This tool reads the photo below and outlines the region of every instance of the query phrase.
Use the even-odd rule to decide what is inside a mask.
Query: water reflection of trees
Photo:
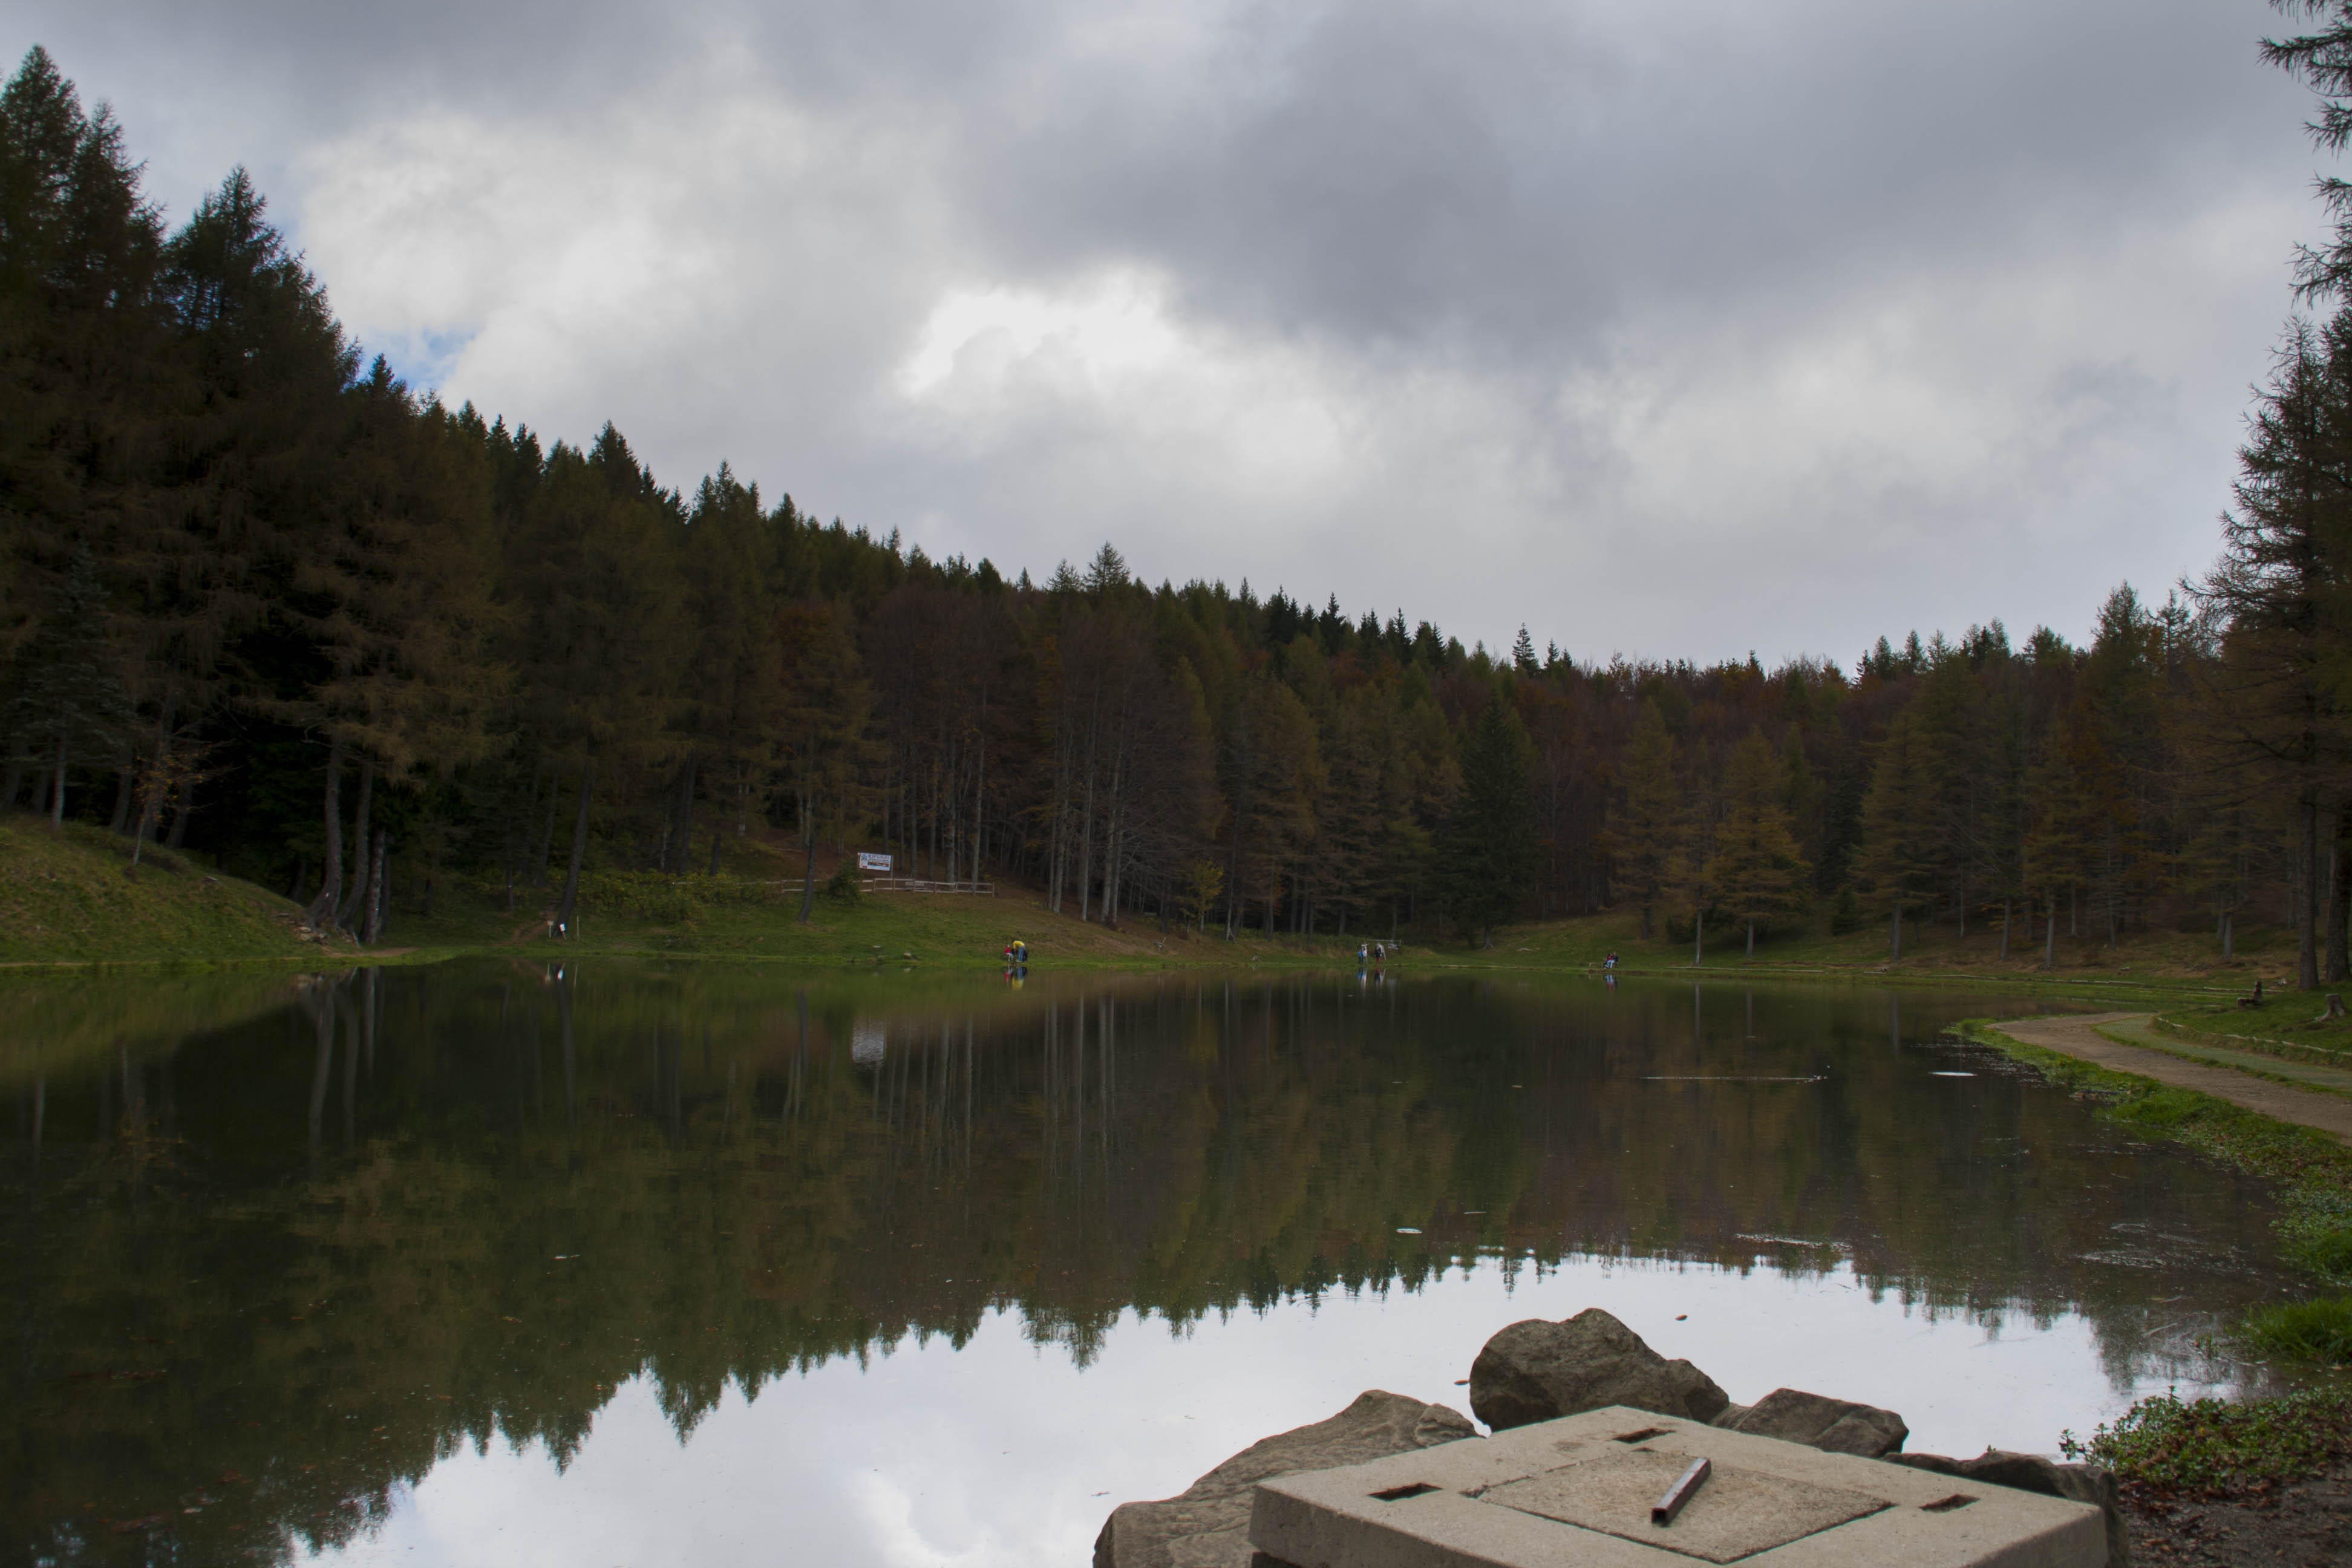
[[[1406,988],[1152,979],[972,996],[968,984],[787,984],[758,972],[478,969],[320,977],[261,1017],[20,1083],[0,1235],[15,1345],[0,1467],[13,1550],[68,1562],[144,1561],[159,1531],[193,1559],[346,1539],[456,1446],[537,1440],[567,1463],[616,1384],[646,1373],[681,1437],[721,1400],[840,1356],[865,1360],[940,1334],[960,1346],[997,1310],[1084,1363],[1129,1309],[1179,1324],[1330,1291],[1418,1289],[1452,1262],[1496,1255],[1515,1269],[1589,1254],[1800,1272],[1848,1266],[1866,1289],[1986,1322],[2086,1311],[2118,1373],[2164,1348],[2158,1298],[2235,1299],[2267,1245],[2254,1185],[2165,1151],[2132,1152],[2066,1098],[2011,1077],[1931,1078],[1917,1057],[1942,1016],[1848,993],[1734,994],[1436,983]]]

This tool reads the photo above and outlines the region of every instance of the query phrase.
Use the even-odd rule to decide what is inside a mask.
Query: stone
[[[1823,1450],[1873,1459],[1898,1452],[1909,1435],[1906,1422],[1892,1411],[1783,1387],[1775,1390],[1751,1407],[1729,1406],[1713,1421],[1718,1427],[1807,1445]]]
[[[2106,1552],[2099,1510],[2076,1501],[1935,1474],[1620,1405],[1334,1469],[1278,1476],[1257,1484],[1249,1527],[1249,1543],[1265,1563],[1329,1568],[1694,1568],[1702,1563],[1768,1563],[1790,1568],[2098,1568]],[[1712,1468],[1680,1513],[1662,1525],[1650,1511],[1661,1491],[1701,1457]]]
[[[1470,1372],[1471,1401],[1475,1414],[1497,1432],[1610,1405],[1624,1405],[1707,1423],[1730,1405],[1725,1391],[1686,1360],[1665,1360],[1612,1314],[1595,1307],[1562,1321],[1529,1320],[1506,1327],[1485,1343]]]
[[[1888,1461],[1945,1476],[1984,1482],[2096,1506],[2103,1511],[2106,1544],[2105,1568],[2127,1568],[2130,1559],[2127,1533],[2120,1509],[2116,1477],[2109,1471],[2094,1466],[2058,1463],[2042,1456],[1990,1449],[1975,1459],[1958,1460],[1926,1453],[1888,1455]]]
[[[1248,1568],[1253,1555],[1246,1535],[1254,1486],[1259,1481],[1297,1472],[1349,1466],[1387,1456],[1477,1436],[1470,1421],[1452,1408],[1376,1390],[1364,1392],[1342,1411],[1325,1420],[1263,1439],[1221,1463],[1174,1499],[1122,1504],[1111,1512],[1094,1544],[1093,1568]]]

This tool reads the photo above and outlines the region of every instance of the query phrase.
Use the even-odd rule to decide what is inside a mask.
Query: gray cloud
[[[2253,59],[2271,11],[2189,1],[1891,8],[1843,0],[1736,4],[1004,5],[875,4],[333,7],[121,1],[100,7],[0,6],[19,43],[43,40],[92,95],[114,98],[162,197],[182,210],[233,161],[252,165],[357,331],[427,382],[575,439],[609,416],[677,483],[730,458],[739,471],[876,528],[1034,568],[1111,536],[1151,575],[1216,574],[1423,616],[1495,642],[1523,620],[1581,655],[1843,654],[1877,632],[2001,616],[2078,631],[2115,580],[2158,588],[2210,554],[2245,393],[2285,311],[2286,249],[2315,226],[2301,90]]]

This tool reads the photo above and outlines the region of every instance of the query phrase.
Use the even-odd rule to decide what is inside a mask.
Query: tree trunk
[[[1999,957],[2001,962],[2007,962],[2011,954],[2011,900],[2004,898],[2002,904],[2002,913]]]
[[[2326,980],[2336,984],[2352,977],[2352,952],[2347,952],[2347,911],[2352,911],[2352,868],[2346,864],[2345,839],[2352,831],[2352,804],[2338,806],[2334,840],[2328,846],[2328,900],[2324,973]]]
[[[381,941],[387,924],[390,906],[389,879],[389,841],[387,830],[378,829],[375,857],[375,887],[372,920],[371,942]],[[427,875],[428,906],[430,882]]]
[[[678,830],[675,838],[676,851],[668,868],[681,872],[687,869],[690,854],[693,812],[698,768],[698,751],[690,747],[685,763],[677,813]]]
[[[720,853],[722,838],[722,828],[714,823],[711,849],[709,858],[709,875],[715,879],[719,873]]]
[[[2233,912],[2224,911],[2221,920],[2221,934],[2222,958],[2225,963],[2233,962],[2233,945],[2234,925]]]
[[[1891,960],[1898,963],[1902,955],[1903,913],[1901,900],[1895,902],[1892,919],[1892,931]]]
[[[532,880],[534,885],[542,888],[546,886],[546,873],[552,848],[552,837],[555,828],[560,792],[557,780],[551,776],[548,787],[547,804],[537,849],[532,861]]]
[[[976,886],[982,879],[982,848],[984,833],[984,789],[986,757],[985,733],[986,713],[986,695],[983,689],[981,707],[981,731],[976,748],[976,768],[973,798],[973,824],[971,840],[971,879]]]
[[[342,870],[342,847],[340,793],[345,743],[339,735],[331,741],[324,795],[325,854],[321,889],[304,911],[304,922],[317,929],[330,921],[341,890]]]
[[[594,764],[593,757],[583,764],[579,792],[579,800],[566,879],[557,913],[558,934],[565,940],[571,940],[576,921],[577,894],[588,832],[594,778]]]
[[[2315,923],[2318,806],[2315,796],[2307,792],[2297,804],[2296,837],[2294,846],[2294,916],[2298,940],[2297,985],[2303,990],[2316,990],[2319,984],[2319,955]]]
[[[355,829],[352,840],[354,858],[352,884],[348,890],[338,889],[341,900],[334,916],[336,926],[351,931],[362,912],[370,868],[368,862],[371,841],[371,820],[373,764],[372,755],[363,758],[362,781],[355,817]]]
[[[68,734],[61,726],[55,753],[55,763],[51,792],[50,829],[53,835],[61,831],[66,788]]]
[[[382,886],[385,852],[386,830],[375,829],[372,845],[367,847],[367,859],[359,899],[354,911],[357,923],[356,934],[362,945],[372,945],[376,939],[382,906]]]
[[[196,781],[193,777],[183,780],[173,795],[174,808],[171,827],[164,840],[166,848],[177,850],[184,847],[189,824],[193,816],[193,795]]]
[[[1755,943],[1755,923],[1752,920],[1747,922],[1746,934],[1746,956],[1752,961]]]
[[[1704,910],[1701,906],[1695,914],[1695,947],[1694,966],[1700,966],[1703,962],[1704,921]]]
[[[177,664],[173,665],[173,684],[168,685],[159,713],[154,756],[152,764],[156,778],[165,777],[176,711],[177,692],[175,681]],[[150,791],[150,797],[142,803],[136,831],[131,865],[133,874],[140,862],[142,850],[161,805],[160,796]]]
[[[129,827],[131,806],[133,797],[134,769],[129,764],[119,770],[117,799],[110,820],[109,832],[119,835]]]
[[[815,830],[813,806],[804,793],[801,801],[802,828],[803,837],[804,865],[803,895],[798,918],[799,923],[807,923],[812,920],[814,885],[814,851],[815,840]]]
[[[2058,912],[2057,900],[2053,892],[2050,900],[2045,933],[2045,948],[2042,968],[2045,970],[2054,968],[2054,953],[2055,933]]]

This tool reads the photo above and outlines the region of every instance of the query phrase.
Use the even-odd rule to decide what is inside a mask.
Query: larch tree
[[[1936,762],[1926,729],[1915,709],[1906,707],[1896,715],[1878,746],[1862,813],[1862,837],[1853,874],[1870,902],[1890,919],[1890,953],[1897,961],[1901,957],[1905,912],[1922,902],[1933,888],[1940,867],[1934,780]]]
[[[813,917],[815,887],[814,856],[823,819],[846,817],[857,805],[859,773],[868,739],[872,700],[842,608],[821,600],[787,606],[776,616],[776,634],[787,673],[787,696],[782,717],[782,748],[803,861],[803,893],[797,920],[806,924]]]
[[[52,611],[20,651],[14,689],[5,710],[6,733],[47,771],[51,831],[62,826],[69,771],[72,767],[110,765],[118,761],[126,746],[133,717],[115,649],[108,635],[110,616],[92,556],[86,546],[77,546]]]
[[[1643,939],[1651,936],[1655,910],[1665,889],[1673,862],[1686,828],[1687,807],[1677,768],[1676,747],[1656,701],[1645,699],[1639,707],[1633,735],[1620,764],[1618,805],[1608,826],[1614,884],[1633,900],[1640,913],[1640,931]]]
[[[1461,754],[1462,789],[1442,843],[1449,909],[1482,946],[1492,947],[1494,927],[1509,918],[1532,889],[1535,868],[1534,805],[1529,785],[1534,761],[1532,745],[1505,687],[1498,685],[1489,695],[1463,745]]]
[[[2247,793],[2284,802],[2290,824],[2292,919],[2298,938],[2297,983],[2306,990],[2320,984],[2317,913],[2320,824],[2325,805],[2344,773],[2347,749],[2342,701],[2347,653],[2352,653],[2352,605],[2346,601],[2352,536],[2352,312],[2340,313],[2325,334],[2300,321],[2291,327],[2249,421],[2231,510],[2224,514],[2222,559],[2192,586],[2199,604],[2220,626],[2220,657],[2207,668],[2198,747],[2210,767],[2241,775]]]
[[[1759,729],[1752,729],[1728,758],[1722,788],[1722,817],[1717,828],[1714,862],[1709,878],[1716,900],[1746,926],[1747,955],[1753,958],[1757,928],[1779,916],[1797,912],[1805,907],[1811,870],[1800,849],[1780,798],[1784,782],[1780,764]]]

